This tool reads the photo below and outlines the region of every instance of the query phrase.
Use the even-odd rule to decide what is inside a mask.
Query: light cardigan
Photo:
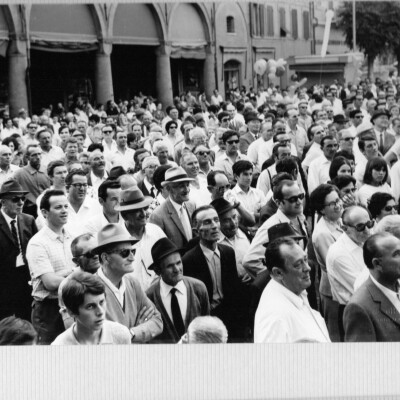
[[[163,324],[161,316],[159,312],[143,291],[138,281],[129,274],[123,277],[126,288],[124,295],[124,309],[113,292],[104,280],[105,288],[107,308],[106,319],[117,322],[125,326],[129,329],[134,327],[135,336],[131,341],[135,343],[143,343],[148,342],[163,332]],[[144,306],[148,307],[152,307],[156,310],[154,314],[148,321],[138,324],[138,315],[140,311]]]

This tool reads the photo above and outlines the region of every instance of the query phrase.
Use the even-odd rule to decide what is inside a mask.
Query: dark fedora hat
[[[385,110],[376,110],[373,114],[370,120],[372,124],[374,121],[374,120],[382,116],[386,116],[386,117],[390,118],[390,117],[389,113]]]
[[[245,121],[246,124],[251,121],[253,120],[257,120],[261,121],[261,119],[256,112],[250,111],[244,115]]]
[[[161,260],[173,253],[178,253],[182,254],[183,250],[176,247],[176,246],[170,239],[165,237],[160,239],[155,243],[151,249],[151,254],[153,259],[153,263],[147,268],[154,270],[154,267],[158,265]]]
[[[342,124],[349,121],[348,117],[347,119],[343,114],[338,114],[334,116],[333,121],[335,123],[337,123]]]
[[[218,215],[222,215],[227,212],[232,210],[233,209],[237,208],[237,205],[236,207],[231,203],[225,199],[223,198],[219,198],[214,200],[209,204],[214,207],[217,212]]]
[[[289,237],[294,239],[295,240],[300,240],[305,239],[305,236],[301,235],[298,234],[289,223],[286,222],[275,225],[268,229],[268,236],[269,242],[264,244],[264,247],[267,247],[269,243],[275,240],[276,239],[284,237]]]
[[[29,191],[24,191],[22,187],[17,181],[13,179],[8,179],[10,180],[5,181],[1,187],[0,192],[0,198],[2,198],[17,195],[25,195],[29,193]]]
[[[119,205],[114,207],[116,211],[120,211],[135,210],[144,208],[149,206],[153,202],[153,198],[149,196],[144,196],[141,190],[136,187],[132,187],[132,188],[124,190],[121,192]]]

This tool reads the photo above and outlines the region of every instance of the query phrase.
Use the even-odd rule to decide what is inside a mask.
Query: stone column
[[[14,39],[10,41],[8,49],[8,88],[9,98],[10,116],[14,117],[18,116],[18,111],[20,108],[24,108],[29,111],[28,90],[26,74],[28,63],[26,39]]]
[[[171,48],[168,44],[163,44],[157,48],[156,53],[156,82],[157,96],[159,101],[163,103],[163,108],[167,107],[168,105],[172,105],[173,99],[172,82],[171,73],[170,56],[171,52]]]
[[[108,100],[114,100],[113,84],[112,75],[111,60],[110,56],[112,51],[112,44],[102,42],[100,45],[100,47],[96,55],[95,68],[95,87],[96,99],[97,103],[106,104]]]
[[[204,64],[204,87],[207,99],[209,100],[213,93],[213,90],[216,89],[215,74],[215,50],[214,46],[210,44],[210,45],[206,46],[206,56]]]

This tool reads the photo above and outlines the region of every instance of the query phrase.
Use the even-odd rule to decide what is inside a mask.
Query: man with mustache
[[[108,178],[108,173],[106,170],[106,163],[105,158],[103,153],[99,149],[89,153],[89,160],[90,170],[87,176],[87,184],[93,188],[94,197],[97,198],[98,189],[101,184]]]

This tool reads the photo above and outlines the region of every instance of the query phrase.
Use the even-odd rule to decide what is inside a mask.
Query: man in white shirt
[[[177,343],[182,337],[187,330],[190,323],[195,317],[209,315],[210,309],[208,294],[204,283],[194,278],[183,276],[183,271],[182,262],[179,250],[169,238],[160,238],[151,248],[151,255],[154,262],[149,268],[155,271],[159,277],[146,292],[146,294],[160,312],[163,320],[164,327],[163,332],[156,340],[162,343]]]
[[[117,146],[117,149],[113,151],[111,161],[112,167],[118,166],[122,166],[126,171],[131,168],[134,169],[134,161],[133,159],[135,151],[132,149],[127,147],[127,133],[124,131],[117,131],[115,137],[116,142]]]
[[[313,190],[321,184],[326,183],[330,180],[329,171],[330,166],[338,147],[336,139],[332,136],[325,136],[321,141],[321,148],[323,152],[322,156],[312,161],[309,168],[308,173],[308,188],[310,195]]]
[[[342,216],[342,220],[344,233],[338,239],[329,249],[326,258],[326,267],[329,281],[331,285],[332,298],[340,304],[339,309],[339,331],[342,341],[344,335],[342,321],[344,307],[349,301],[354,292],[354,284],[356,280],[361,274],[365,273],[366,267],[363,258],[363,253],[362,246],[371,234],[371,230],[375,221],[371,221],[367,210],[358,206],[353,206],[345,209]]]
[[[42,150],[42,155],[41,166],[46,170],[48,165],[51,161],[60,160],[64,158],[64,152],[60,147],[52,145],[52,131],[45,129],[39,131],[36,135],[36,139],[37,139]]]
[[[321,148],[321,140],[325,137],[326,133],[324,127],[319,124],[314,124],[309,127],[308,133],[311,139],[312,143],[304,159],[301,164],[304,171],[307,173],[310,165],[312,161],[322,156],[323,156],[323,152]]]
[[[4,182],[13,177],[15,171],[19,170],[20,168],[18,166],[11,164],[12,155],[12,151],[11,150],[8,146],[4,145],[0,145],[0,189]]]
[[[247,156],[250,161],[254,164],[255,168],[255,172],[260,173],[262,169],[262,165],[267,158],[265,152],[261,151],[263,150],[262,144],[266,142],[272,138],[273,131],[272,127],[272,123],[269,122],[261,124],[260,137],[249,145],[247,152]]]
[[[386,231],[373,235],[367,239],[363,247],[363,257],[369,273],[368,279],[355,293],[350,300],[345,309],[343,318],[346,342],[400,342],[400,310],[399,289],[400,267],[400,240]]]
[[[299,113],[297,109],[290,109],[285,112],[285,117],[287,125],[287,131],[291,137],[292,141],[296,148],[298,157],[302,160],[303,151],[304,147],[309,141],[306,132],[298,123]]]
[[[89,153],[89,162],[90,168],[89,172],[87,176],[88,180],[88,185],[93,188],[93,197],[97,200],[98,189],[101,184],[108,178],[108,174],[106,170],[106,163],[104,155],[99,149]]]
[[[309,342],[330,343],[329,334],[325,322],[319,313],[310,307],[307,296],[306,289],[311,286],[310,269],[306,253],[292,238],[279,238],[269,244],[265,253],[266,264],[271,275],[271,280],[267,285],[263,292],[256,312],[254,326],[254,343],[288,343]]]

